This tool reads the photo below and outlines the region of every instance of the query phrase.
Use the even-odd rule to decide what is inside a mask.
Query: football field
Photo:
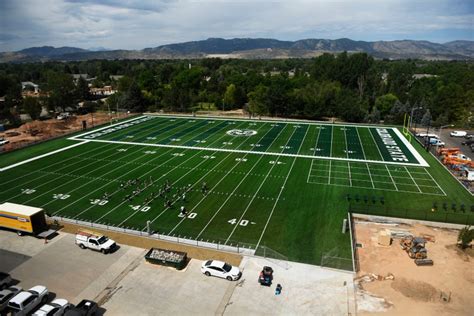
[[[382,209],[399,207],[412,212],[431,210],[433,203],[472,205],[472,197],[431,157],[408,142],[397,128],[354,125],[324,124],[300,121],[258,120],[145,115],[68,138],[68,146],[62,146],[45,154],[32,156],[5,167],[0,174],[0,202],[12,202],[41,207],[50,215],[145,233],[148,224],[153,232],[165,238],[179,238],[216,244],[243,247],[253,251],[264,245],[293,260],[318,264],[324,253],[348,259],[351,255],[349,234],[341,234],[342,220],[347,217],[349,196],[355,196]]]

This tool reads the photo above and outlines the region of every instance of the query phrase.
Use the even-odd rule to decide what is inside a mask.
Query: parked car
[[[470,140],[464,141],[460,144],[469,146],[473,144],[474,144],[474,139]]]
[[[12,281],[11,277],[8,273],[0,272],[0,290],[6,288]]]
[[[93,250],[99,251],[106,254],[114,250],[117,246],[114,240],[110,239],[106,236],[90,231],[84,230],[80,230],[76,235],[75,241],[78,246],[83,249],[89,248]]]
[[[8,308],[12,311],[13,315],[18,316],[22,316],[30,314],[40,303],[44,304],[48,299],[48,289],[44,286],[38,285],[31,288],[27,291],[23,291],[14,296],[8,303]]]
[[[68,308],[70,308],[71,305],[67,300],[63,299],[56,299],[51,302],[51,303],[41,306],[33,315],[34,316],[59,316],[63,315]]]
[[[436,146],[443,147],[445,146],[445,143],[436,138],[431,138],[429,139],[430,145]]]
[[[64,120],[70,117],[71,116],[69,112],[63,112],[65,113],[60,113],[56,118],[59,120]]]
[[[474,139],[474,134],[466,134],[464,137],[467,139]]]
[[[18,286],[12,286],[10,287],[5,289],[1,291],[0,292],[0,314],[5,310],[6,310],[9,300],[11,299],[17,294],[22,291],[22,288]]]
[[[96,312],[97,314],[99,308],[97,303],[89,300],[82,300],[81,302],[74,307],[71,308],[66,311],[64,315],[67,316],[87,316],[96,315]]]
[[[467,132],[465,131],[452,131],[450,134],[451,137],[465,137],[467,134]]]
[[[201,272],[208,276],[214,276],[226,279],[230,281],[237,280],[241,277],[242,273],[240,271],[238,267],[235,267],[225,262],[216,260],[209,260],[202,263]]]
[[[0,146],[6,144],[10,143],[8,142],[10,141],[4,138],[0,138]]]

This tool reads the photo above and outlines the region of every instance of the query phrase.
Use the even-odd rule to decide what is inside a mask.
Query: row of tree
[[[110,85],[119,91],[107,100],[108,106],[137,112],[163,110],[186,112],[198,110],[205,104],[224,110],[241,108],[255,115],[264,115],[318,119],[337,117],[350,122],[371,122],[402,123],[404,115],[416,107],[414,121],[438,125],[451,123],[466,127],[473,126],[472,113],[474,109],[474,63],[457,61],[376,60],[364,53],[349,54],[343,53],[337,55],[325,54],[313,59],[263,60],[224,60],[216,58],[197,60],[131,60],[111,61],[101,60],[61,63],[55,62],[24,64],[0,64],[0,96],[5,96],[5,101],[0,103],[0,118],[9,119],[16,113],[25,112],[36,115],[38,107],[46,106],[51,110],[77,106],[78,102],[92,99],[87,82],[83,79],[74,82],[71,75],[75,73],[85,73],[94,78],[91,82],[94,87]],[[21,98],[21,81],[32,81],[40,85],[40,89],[48,93],[46,97],[35,100]],[[122,79],[112,80],[112,75],[122,75]]]

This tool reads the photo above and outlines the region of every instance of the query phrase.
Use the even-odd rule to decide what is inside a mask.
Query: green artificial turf
[[[473,220],[470,209],[474,199],[438,162],[415,143],[415,147],[431,167],[384,163],[391,158],[381,153],[383,147],[368,127],[256,121],[157,117],[120,130],[98,129],[93,135],[76,135],[74,140],[61,140],[66,144],[89,140],[81,145],[0,173],[0,202],[8,201],[43,207],[49,214],[145,232],[148,220],[152,229],[162,235],[255,249],[258,244],[257,254],[274,251],[291,260],[321,265],[321,259],[326,256],[345,258],[339,261],[329,258],[326,264],[351,270],[350,236],[340,231],[349,208],[364,213],[462,223]],[[35,152],[35,146],[17,152],[5,165],[48,150],[44,148]],[[256,131],[252,136],[236,136],[227,134],[231,129]],[[140,184],[121,188],[119,184],[139,178]],[[159,193],[167,181],[172,186],[162,198]],[[188,210],[188,218],[178,216],[182,205]],[[143,191],[129,201],[126,197],[139,188]],[[297,155],[326,157],[326,159],[301,157]],[[208,188],[208,193],[201,192],[204,181]],[[170,200],[172,208],[165,207],[166,200]],[[409,155],[407,146],[401,148]],[[432,212],[433,202],[438,207]],[[460,211],[463,203],[466,212]]]

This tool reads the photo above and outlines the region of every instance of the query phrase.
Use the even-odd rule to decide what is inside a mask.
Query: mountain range
[[[371,42],[363,41],[356,41],[345,38],[333,40],[323,39],[306,39],[294,41],[283,41],[274,39],[256,38],[236,38],[232,39],[210,38],[205,40],[163,45],[157,47],[140,50],[118,50],[92,49],[88,50],[74,47],[62,47],[56,48],[51,46],[33,47],[14,52],[0,52],[0,62],[25,62],[48,61],[54,60],[59,61],[68,61],[98,59],[165,59],[219,57],[224,58],[264,59],[285,58],[311,58],[326,52],[335,53],[346,51],[350,53],[355,52],[365,52],[377,58],[404,59],[408,58],[434,60],[474,60],[474,41],[454,41],[442,44],[425,41],[412,40],[378,41]]]

